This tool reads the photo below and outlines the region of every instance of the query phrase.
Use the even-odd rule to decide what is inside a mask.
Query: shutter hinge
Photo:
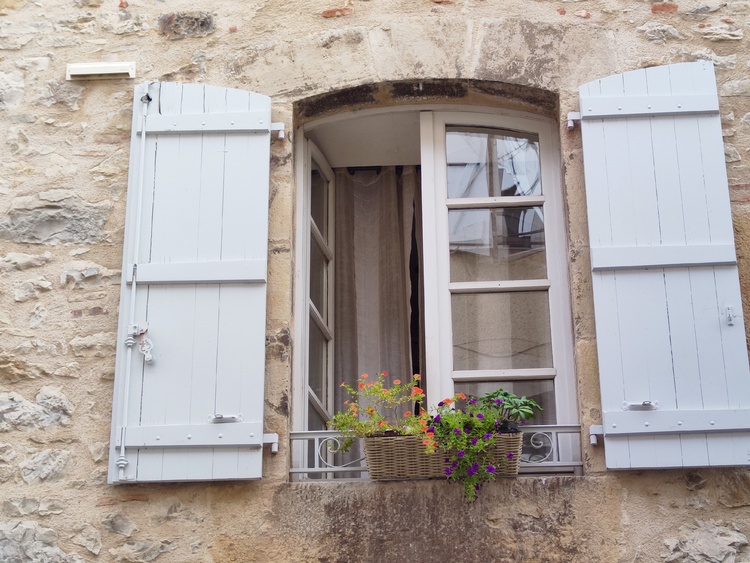
[[[285,137],[285,126],[283,122],[273,122],[270,127],[270,131],[278,131],[278,139],[282,141]]]
[[[581,121],[581,112],[569,112],[567,115],[567,129],[570,131],[574,130],[575,126],[575,121]]]
[[[599,444],[598,438],[599,436],[603,437],[604,434],[603,425],[591,425],[589,428],[589,437],[591,445],[596,446]]]
[[[263,433],[263,445],[270,445],[270,450],[272,454],[277,454],[279,450],[279,439],[277,433]]]

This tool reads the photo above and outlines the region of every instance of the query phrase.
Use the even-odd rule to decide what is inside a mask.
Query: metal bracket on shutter
[[[282,141],[285,137],[285,126],[283,122],[272,122],[270,127],[270,131],[272,132],[274,131],[278,131],[278,139]]]
[[[209,416],[209,420],[214,423],[233,423],[242,421],[243,415],[240,413],[236,415],[226,415],[217,413],[211,416]]]
[[[641,402],[633,402],[629,403],[624,401],[621,408],[626,411],[651,411],[659,409],[659,405],[658,401],[653,402],[648,400],[645,400]]]

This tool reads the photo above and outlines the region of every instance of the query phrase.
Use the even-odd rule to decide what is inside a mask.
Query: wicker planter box
[[[373,479],[412,479],[445,478],[445,456],[439,452],[429,455],[424,453],[425,448],[420,438],[415,436],[376,436],[364,438],[364,446],[369,475]],[[497,468],[497,475],[514,476],[519,472],[522,442],[522,432],[505,434],[498,438],[491,456]],[[513,454],[512,459],[508,459],[508,453]]]

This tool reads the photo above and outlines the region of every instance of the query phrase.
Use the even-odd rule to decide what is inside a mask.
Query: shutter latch
[[[659,410],[659,402],[654,402],[647,400],[645,400],[639,403],[637,402],[627,403],[629,402],[623,402],[622,406],[623,410],[628,411],[644,411]]]
[[[217,413],[210,417],[211,422],[218,423],[232,423],[241,422],[243,417],[241,413],[236,415],[226,415]]]
[[[153,344],[146,334],[148,330],[148,325],[141,326],[141,325],[134,324],[129,326],[128,335],[125,339],[125,344],[129,347],[135,346],[136,338],[137,336],[139,341],[138,349],[141,354],[143,354],[145,363],[150,364],[154,362],[154,357],[151,353],[153,346]]]

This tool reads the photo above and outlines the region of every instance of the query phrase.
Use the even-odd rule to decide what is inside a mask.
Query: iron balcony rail
[[[367,479],[367,467],[360,441],[356,438],[351,448],[347,453],[342,451],[343,440],[339,431],[293,431],[290,436],[294,462],[290,472],[294,480],[315,479]],[[524,434],[520,474],[552,474],[556,473],[581,474],[580,439],[581,428],[577,425],[528,425],[522,430]]]

